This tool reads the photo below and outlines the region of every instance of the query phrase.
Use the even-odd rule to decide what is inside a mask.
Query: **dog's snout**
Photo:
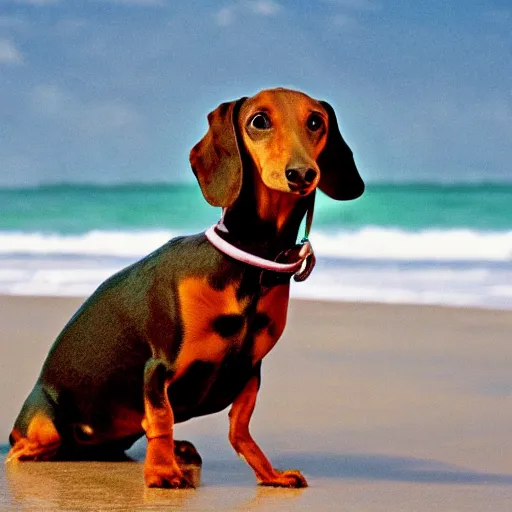
[[[315,169],[309,168],[294,168],[285,170],[285,175],[287,179],[291,184],[298,185],[310,185],[316,178],[318,173]]]

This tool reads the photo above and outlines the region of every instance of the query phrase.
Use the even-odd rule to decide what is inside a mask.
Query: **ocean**
[[[363,197],[353,202],[334,202],[322,194],[318,195],[311,238],[318,260],[315,270],[306,283],[292,283],[292,296],[338,300],[444,305],[512,309],[512,183],[466,184],[370,184]],[[208,206],[196,185],[175,185],[165,184],[108,186],[82,185],[56,185],[31,188],[0,188],[0,294],[89,295],[107,277],[152,251],[174,236],[202,231],[217,221],[221,210]]]

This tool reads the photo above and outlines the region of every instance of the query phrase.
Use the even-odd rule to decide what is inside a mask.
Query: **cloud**
[[[272,0],[255,0],[257,1],[252,1],[248,4],[254,13],[260,14],[266,16],[270,16],[274,15],[282,9],[281,5],[276,2]]]
[[[55,86],[41,85],[33,88],[31,95],[32,104],[38,112],[51,116],[57,114],[65,109],[70,102],[66,94],[59,88]]]
[[[84,109],[79,118],[79,128],[84,134],[92,137],[108,135],[118,132],[132,131],[138,124],[139,118],[136,112],[128,106],[114,101],[105,101],[103,102],[96,102]]]
[[[4,39],[0,39],[0,64],[21,64],[23,61],[23,57],[21,53],[15,46],[11,41]]]
[[[282,10],[282,6],[273,0],[254,0],[250,1],[240,2],[229,6],[225,6],[215,13],[215,18],[217,25],[224,26],[232,25],[238,17],[248,13],[269,17],[274,16],[280,11]]]
[[[218,25],[222,26],[226,26],[230,25],[234,22],[236,18],[235,7],[231,6],[232,7],[224,7],[218,11],[215,15],[215,19]]]
[[[117,133],[130,132],[137,130],[139,122],[139,116],[133,108],[120,102],[111,100],[86,102],[80,101],[61,88],[53,85],[40,85],[33,88],[30,95],[32,104],[35,111],[44,116],[57,122],[63,122],[84,136],[92,137],[113,135]]]
[[[359,20],[359,18],[364,17],[369,13],[377,11],[382,7],[372,0],[322,0],[327,3],[328,3],[334,7],[333,12],[330,19],[333,26],[337,29],[346,34],[359,32],[365,27]]]

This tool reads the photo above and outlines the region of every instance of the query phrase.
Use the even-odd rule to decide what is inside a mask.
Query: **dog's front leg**
[[[235,450],[252,468],[260,485],[282,487],[291,487],[296,488],[307,487],[307,482],[300,472],[296,470],[279,471],[275,469],[251,436],[249,430],[249,424],[255,405],[260,383],[260,363],[255,369],[255,373],[248,382],[243,390],[233,403],[229,416],[230,421],[229,440]]]
[[[152,358],[147,361],[144,372],[144,399],[145,415],[142,423],[148,442],[144,471],[145,482],[148,487],[181,488],[193,487],[192,483],[186,479],[175,458],[173,433],[174,419],[173,411],[168,398],[167,389],[173,373],[166,361]]]

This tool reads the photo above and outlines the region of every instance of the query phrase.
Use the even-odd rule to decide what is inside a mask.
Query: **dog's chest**
[[[268,353],[282,334],[286,321],[289,292],[289,285],[276,286],[255,300],[247,297],[239,298],[237,294],[237,283],[231,283],[220,291],[211,287],[206,278],[190,277],[182,281],[178,288],[183,334],[182,342],[175,366],[177,379],[182,375],[196,362],[211,364],[222,369],[223,364],[236,358],[236,354],[244,354],[244,359],[250,359],[253,366]]]

